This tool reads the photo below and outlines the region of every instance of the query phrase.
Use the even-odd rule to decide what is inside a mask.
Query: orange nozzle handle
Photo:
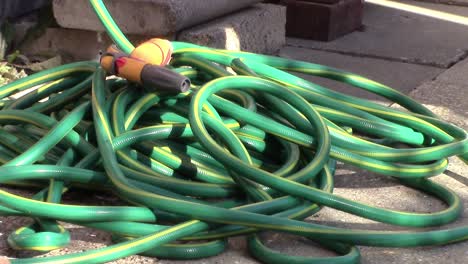
[[[162,66],[169,62],[172,51],[172,46],[170,46],[170,53],[166,53],[166,56],[161,56],[161,52],[152,57],[150,52],[156,50],[160,50],[160,46],[154,44],[155,38],[139,46],[128,56],[118,49],[115,45],[111,45],[106,52],[101,58],[101,65],[108,73],[116,75],[126,79],[129,81],[138,83],[150,90],[156,92],[160,91],[171,92],[186,92],[190,87],[190,80],[184,76]],[[160,63],[154,64],[147,61]],[[166,40],[165,44],[171,44]]]
[[[146,41],[139,45],[131,52],[130,57],[139,59],[151,64],[155,65],[164,66],[170,62],[173,50],[171,42],[165,39],[155,38]]]

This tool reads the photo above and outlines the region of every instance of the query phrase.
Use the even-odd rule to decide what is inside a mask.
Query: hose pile
[[[432,181],[430,177],[441,174],[448,165],[448,157],[456,155],[466,163],[468,156],[467,134],[464,130],[437,118],[432,112],[410,98],[386,86],[354,74],[315,64],[256,54],[213,49],[186,43],[172,42],[174,53],[169,68],[191,79],[191,90],[177,94],[152,92],[122,78],[106,78],[106,72],[95,62],[77,62],[41,72],[1,87],[0,135],[1,185],[40,186],[41,190],[31,198],[21,197],[0,189],[0,215],[33,217],[34,223],[9,234],[9,246],[19,250],[49,251],[67,246],[71,237],[60,221],[111,232],[115,245],[62,256],[24,259],[10,259],[10,263],[102,263],[136,254],[172,259],[198,259],[220,254],[226,247],[227,237],[246,235],[251,256],[265,263],[360,263],[360,255],[356,245],[380,247],[407,247],[450,244],[468,239],[468,227],[446,228],[441,226],[456,221],[463,209],[459,197],[449,189]],[[332,194],[336,161],[398,179],[402,184],[434,196],[448,204],[445,210],[431,213],[410,213],[381,208],[357,202]],[[303,221],[325,206],[379,222],[408,227],[439,227],[433,230],[388,232],[339,228]],[[337,253],[337,257],[309,257],[291,256],[274,251],[264,245],[259,234],[266,230],[303,236]],[[402,111],[330,90],[298,77],[289,72],[308,74],[340,81],[380,95],[410,110]],[[128,202],[129,206],[79,206],[60,203],[63,193],[72,188],[92,189],[114,194]],[[118,28],[100,0],[90,0],[92,5],[114,41],[121,50],[128,54],[134,49]],[[37,89],[17,99],[7,99],[10,95],[40,85]]]

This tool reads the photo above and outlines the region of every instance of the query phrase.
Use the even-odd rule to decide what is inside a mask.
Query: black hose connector
[[[143,68],[141,72],[141,81],[143,86],[150,91],[157,92],[179,93],[189,91],[191,83],[188,78],[170,69],[160,66],[152,64],[146,64]]]

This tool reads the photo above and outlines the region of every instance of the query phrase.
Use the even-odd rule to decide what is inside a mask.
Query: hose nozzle
[[[160,92],[179,93],[188,91],[190,87],[190,80],[186,77],[176,72],[164,67],[170,60],[172,52],[172,46],[169,41],[160,39],[152,39],[137,47],[130,55],[125,54],[114,45],[110,46],[107,51],[101,58],[101,65],[108,73],[116,75],[126,79],[129,81],[138,83],[147,89],[153,92]]]

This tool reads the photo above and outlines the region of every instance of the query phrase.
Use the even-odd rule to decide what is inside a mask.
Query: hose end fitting
[[[154,92],[158,91],[167,92],[175,92],[179,93],[188,91],[190,87],[190,80],[186,77],[170,69],[156,65],[146,64],[143,68],[141,72],[141,81],[143,86],[147,89]]]
[[[125,54],[114,45],[110,46],[106,53],[101,58],[101,65],[107,72],[140,84],[151,92],[158,92],[179,93],[188,91],[190,88],[190,80],[186,77],[170,69],[164,67],[170,60],[172,52],[172,45],[168,40],[158,39],[152,39],[137,47],[130,55]]]

